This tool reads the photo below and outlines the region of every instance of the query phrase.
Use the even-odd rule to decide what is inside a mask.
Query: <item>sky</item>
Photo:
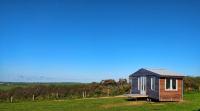
[[[198,0],[0,0],[0,81],[19,82],[90,82],[94,81],[98,82],[104,79],[111,79],[128,78],[129,75],[141,68],[164,68],[181,73],[185,75],[196,76],[200,76],[200,1]]]

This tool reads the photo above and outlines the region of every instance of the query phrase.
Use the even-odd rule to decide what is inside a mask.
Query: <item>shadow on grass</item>
[[[196,110],[192,110],[195,111],[200,111],[200,108]]]
[[[130,101],[147,101],[147,98],[128,98],[125,100]]]

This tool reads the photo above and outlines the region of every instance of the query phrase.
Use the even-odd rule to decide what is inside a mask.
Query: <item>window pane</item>
[[[151,80],[151,90],[155,90],[155,77],[152,77]]]
[[[176,79],[172,79],[172,89],[176,89]]]
[[[166,89],[170,89],[170,79],[168,77],[166,80]]]
[[[140,90],[140,78],[138,76],[138,90]]]
[[[146,77],[144,77],[144,89],[146,92]]]
[[[153,90],[155,90],[155,76],[153,79]]]
[[[151,91],[153,88],[153,82],[151,77]]]

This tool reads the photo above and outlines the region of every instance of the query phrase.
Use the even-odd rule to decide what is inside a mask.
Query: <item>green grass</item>
[[[89,99],[69,100],[63,100],[53,101],[55,100],[47,101],[42,101],[28,102],[8,103],[0,103],[0,111],[200,111],[200,93],[192,93],[190,94],[185,94],[184,97],[184,101],[182,102],[153,102],[151,103],[143,101],[137,101],[139,102],[133,101],[128,101],[123,98],[103,98]]]

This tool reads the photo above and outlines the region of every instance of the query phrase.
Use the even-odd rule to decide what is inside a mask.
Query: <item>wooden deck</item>
[[[123,94],[127,97],[139,98],[143,98],[148,97],[147,95],[137,94]]]
[[[139,99],[143,99],[148,100],[148,95],[136,94],[124,94],[124,96],[128,97],[129,100],[132,100],[133,99],[137,101]]]

